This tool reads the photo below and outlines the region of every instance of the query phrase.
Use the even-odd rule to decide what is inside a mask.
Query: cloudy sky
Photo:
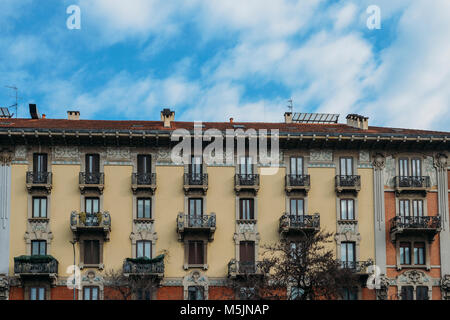
[[[370,125],[432,129],[450,131],[450,0],[343,0],[339,1],[313,0],[126,0],[0,0],[0,106],[13,104],[12,92],[4,85],[14,85],[19,88],[20,104],[19,116],[28,117],[27,105],[31,102],[37,103],[40,112],[51,118],[66,117],[66,110],[80,110],[82,119],[132,119],[159,120],[159,112],[164,106],[176,110],[176,120],[228,121],[231,116],[237,121],[282,121],[288,99],[293,98],[294,111],[340,113],[343,122],[347,113],[359,113],[370,117]],[[69,16],[66,11],[71,4],[81,8],[81,30],[69,30],[65,24]],[[381,10],[381,29],[368,30],[366,22],[370,15],[365,11],[369,5],[377,5]]]

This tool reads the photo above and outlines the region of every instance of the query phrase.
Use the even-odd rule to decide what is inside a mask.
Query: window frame
[[[352,221],[356,220],[355,203],[356,202],[355,199],[349,198],[342,198],[344,199],[340,199],[340,220],[345,221]],[[351,219],[350,216],[350,212],[349,207],[350,209],[349,203],[352,203],[351,208],[352,208],[351,213]],[[343,208],[343,204],[345,204],[345,218],[344,215]]]
[[[291,156],[290,159],[290,174],[299,176],[304,175],[304,157],[302,156]],[[301,163],[301,166],[299,166],[299,159]],[[298,171],[299,167],[301,172],[299,173]],[[293,165],[293,164],[295,164],[294,168]],[[295,168],[295,170],[292,169]]]
[[[136,200],[136,218],[140,220],[151,220],[152,218],[152,198],[150,197],[138,197]],[[143,208],[142,216],[140,216],[140,208],[139,204],[142,200],[143,202]],[[148,213],[149,215],[147,218],[146,213],[146,209],[147,203],[146,205],[147,200],[149,203],[149,209]]]
[[[47,241],[45,240],[32,240],[31,243],[31,255],[34,256],[38,256],[47,255]],[[35,244],[37,244],[38,248],[38,254],[35,254],[34,252]],[[41,249],[44,248],[44,254],[41,254]]]
[[[100,240],[96,239],[87,239],[83,240],[83,263],[84,265],[95,266],[100,265],[102,260],[101,257],[101,247],[102,245]],[[95,247],[93,246],[94,242],[98,244],[98,252],[95,252]],[[98,253],[97,259],[93,254]],[[90,244],[90,248],[88,248],[89,243]]]
[[[47,295],[47,289],[46,287],[32,286],[29,290],[29,300],[34,301],[42,301],[47,300],[46,293]],[[33,299],[33,291],[35,291],[36,297],[37,298]]]
[[[187,258],[188,265],[193,266],[202,266],[204,265],[206,260],[205,257],[205,253],[204,242],[200,240],[189,240],[188,242],[187,240],[188,250],[188,260]],[[194,254],[191,253],[192,245],[193,247]]]
[[[96,301],[100,300],[100,288],[97,286],[83,286],[83,300],[90,301]],[[86,288],[89,292],[89,299],[86,299]],[[94,289],[96,292],[96,299],[93,299],[93,295]]]
[[[153,254],[152,251],[152,241],[150,240],[137,240],[136,243],[136,258],[145,258],[152,259]],[[143,255],[141,257],[139,254],[139,248],[141,244],[143,246],[142,251]],[[148,247],[149,252],[149,256],[146,255],[147,247]]]
[[[33,196],[32,199],[32,218],[36,218],[47,219],[48,217],[48,199],[47,197],[37,196]],[[36,209],[35,200],[38,200],[39,206],[39,214],[40,215],[36,216]],[[42,203],[44,199],[45,201],[45,216],[42,216]]]
[[[255,220],[255,199],[253,198],[239,198],[239,220]],[[247,201],[249,206],[245,205],[244,209],[244,205]],[[248,213],[247,211],[248,208]]]

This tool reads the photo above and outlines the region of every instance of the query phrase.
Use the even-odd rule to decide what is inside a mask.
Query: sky
[[[168,107],[176,112],[176,120],[191,121],[245,121],[281,122],[289,100],[293,100],[294,112],[323,112],[340,114],[340,122],[344,122],[346,114],[357,113],[369,117],[369,125],[450,131],[450,0],[297,0],[126,0],[0,0],[0,107],[14,104],[14,91],[4,86],[16,86],[19,91],[19,117],[29,117],[28,103],[36,103],[40,112],[50,118],[67,118],[66,110],[80,110],[82,119],[101,119],[160,120],[160,110]],[[69,29],[67,8],[73,4],[80,8],[80,29]],[[366,22],[374,14],[366,11],[371,4],[380,7],[381,28],[369,29]]]

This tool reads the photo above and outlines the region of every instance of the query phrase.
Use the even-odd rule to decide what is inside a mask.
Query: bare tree
[[[341,297],[344,288],[352,289],[358,286],[358,277],[352,268],[342,268],[340,262],[336,261],[331,244],[332,234],[321,230],[310,234],[305,234],[294,241],[289,241],[285,240],[275,244],[263,246],[266,250],[263,254],[264,262],[269,268],[267,281],[273,291],[277,292],[279,296],[283,292],[287,299],[307,300],[328,299],[335,299]]]
[[[111,269],[105,272],[105,278],[107,286],[109,290],[105,293],[105,300],[131,300],[142,296],[143,299],[147,293],[148,295],[158,287],[159,281],[152,276],[135,274],[136,275],[125,275],[120,268],[120,270]]]

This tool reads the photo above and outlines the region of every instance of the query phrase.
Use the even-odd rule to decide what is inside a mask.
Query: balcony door
[[[191,227],[200,227],[202,226],[203,214],[203,199],[199,198],[190,198],[189,201],[189,216],[188,214],[189,220],[188,225]]]
[[[48,158],[47,154],[37,154],[37,153],[33,155],[33,182],[36,183],[47,183],[48,161],[47,157]]]
[[[137,160],[137,176],[138,184],[145,185],[150,185],[151,183],[151,155],[138,155]]]
[[[239,245],[240,250],[239,269],[240,273],[254,273],[255,271],[255,243],[252,241],[241,241]]]
[[[290,171],[291,175],[294,175],[299,176],[303,175],[303,157],[291,157],[290,160]]]
[[[302,224],[304,221],[304,200],[302,199],[290,199],[290,215],[291,223],[294,227],[295,224]]]
[[[353,174],[353,158],[351,157],[341,157],[340,160],[340,175],[343,176],[352,176]]]
[[[240,160],[240,174],[243,175],[252,175],[253,173],[252,158],[250,157],[241,157]]]
[[[190,184],[201,184],[202,182],[202,157],[200,156],[192,156],[191,159],[191,163],[189,167],[189,170]]]
[[[409,176],[409,163],[408,159],[399,159],[399,176],[401,177],[405,177]]]
[[[419,177],[422,175],[421,172],[421,160],[419,159],[411,159],[411,175],[414,177]]]
[[[85,159],[86,173],[85,171],[86,176],[85,179],[86,183],[91,184],[99,184],[100,180],[100,174],[99,176],[100,168],[100,162],[99,155],[97,154],[87,154]]]
[[[355,266],[355,243],[353,242],[342,242],[341,245],[341,258],[342,266],[348,268],[354,268]]]

